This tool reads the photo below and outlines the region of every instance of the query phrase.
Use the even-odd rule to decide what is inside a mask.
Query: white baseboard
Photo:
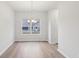
[[[0,52],[0,56],[11,46],[14,42],[15,41],[12,42]]]
[[[32,41],[36,42],[35,41],[37,42],[40,41],[38,42],[43,41],[48,41],[46,40],[35,40],[31,39],[33,40],[14,40],[17,41],[25,41],[29,42],[27,41],[32,42],[30,41],[34,42]]]
[[[56,50],[61,53],[64,57],[69,58],[68,56],[59,49]]]
[[[54,42],[48,41],[49,44],[56,44],[56,42]]]

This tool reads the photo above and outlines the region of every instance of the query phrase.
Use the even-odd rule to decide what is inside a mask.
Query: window
[[[30,33],[35,34],[39,34],[40,32],[40,20],[38,19],[33,20],[25,19],[23,21],[22,28],[22,32],[25,34]]]
[[[30,33],[30,20],[26,19],[24,19],[23,22],[22,29],[23,33]]]
[[[32,20],[32,32],[33,34],[41,32],[40,31],[40,24],[38,19],[34,20]]]

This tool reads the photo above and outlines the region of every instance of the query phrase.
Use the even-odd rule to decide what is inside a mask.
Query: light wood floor
[[[64,58],[64,56],[63,56],[57,51],[57,47],[55,45],[51,45],[47,43],[49,42],[15,42],[13,46],[8,50],[7,51],[4,55],[3,53],[3,56],[0,57],[7,58]]]

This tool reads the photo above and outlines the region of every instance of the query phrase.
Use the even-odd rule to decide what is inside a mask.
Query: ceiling
[[[7,3],[16,11],[47,11],[53,9],[55,9],[57,5],[55,1],[8,1]]]

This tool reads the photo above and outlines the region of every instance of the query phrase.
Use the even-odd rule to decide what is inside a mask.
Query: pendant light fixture
[[[31,24],[30,22],[31,27],[30,30],[32,34],[32,24],[33,16],[32,18],[33,13],[32,15],[33,9],[33,1],[31,1],[31,5],[30,8],[31,6],[30,10],[31,8],[30,13],[30,20]]]

